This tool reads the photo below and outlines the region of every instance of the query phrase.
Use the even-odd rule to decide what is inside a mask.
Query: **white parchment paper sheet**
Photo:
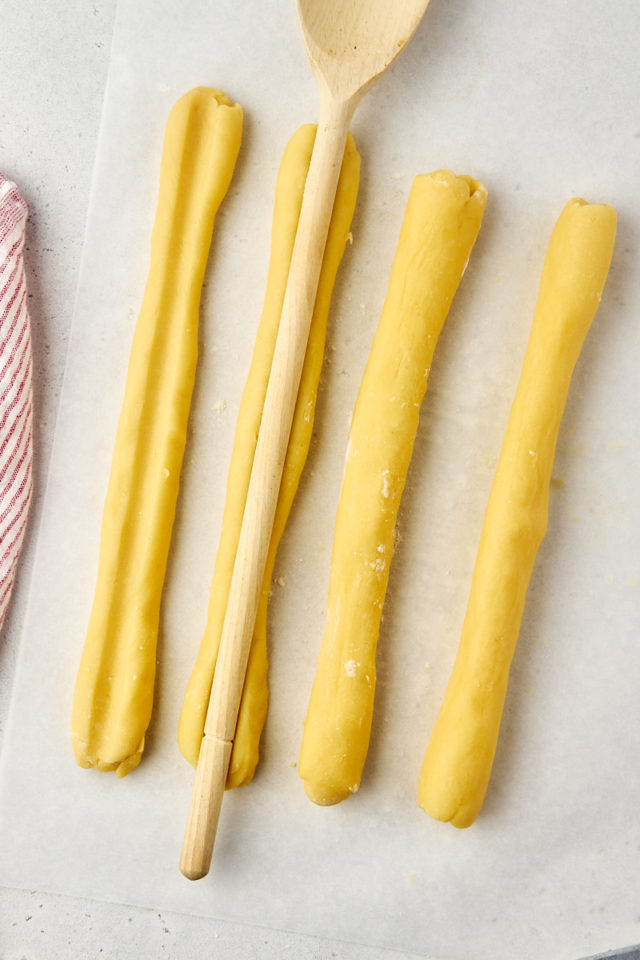
[[[334,298],[314,439],[306,472],[277,564],[270,623],[272,700],[254,784],[225,797],[212,874],[195,885],[181,877],[177,866],[193,777],[174,743],[178,712],[205,620],[235,420],[264,291],[275,175],[285,143],[299,124],[316,118],[316,96],[291,3],[122,1],[119,6],[82,271],[38,555],[1,769],[0,882],[211,916],[456,959],[572,957],[640,940],[639,823],[640,780],[638,472],[638,230],[637,8],[634,0],[522,4],[434,0],[414,41],[358,110],[352,128],[364,161],[358,207]],[[130,343],[145,278],[164,124],[174,100],[198,83],[220,87],[245,108],[245,137],[237,171],[218,219],[203,299],[200,363],[162,619],[156,705],[143,763],[124,781],[76,768],[68,734],[71,696],[94,584],[100,519]],[[412,177],[441,166],[481,178],[490,190],[484,227],[437,349],[399,525],[399,537],[380,640],[376,712],[370,753],[360,793],[337,808],[319,809],[306,800],[295,766],[323,621],[333,526],[350,415],[379,313]],[[531,585],[490,789],[482,815],[468,832],[433,822],[415,806],[420,763],[454,658],[484,508],[524,350],[548,234],[566,199],[577,194],[616,205],[620,216],[616,253],[605,295],[576,372],[559,441],[548,531]]]

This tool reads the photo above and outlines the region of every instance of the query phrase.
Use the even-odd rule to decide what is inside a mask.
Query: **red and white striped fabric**
[[[24,537],[32,489],[32,354],[23,253],[27,207],[15,184],[0,173],[0,626],[4,618],[15,576],[16,567]]]

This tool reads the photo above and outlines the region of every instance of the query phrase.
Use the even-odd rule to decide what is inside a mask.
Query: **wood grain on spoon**
[[[181,872],[189,879],[199,879],[209,872],[263,575],[327,235],[350,121],[355,109],[364,94],[390,66],[416,30],[430,0],[353,0],[348,6],[340,0],[296,0],[305,48],[319,88],[319,112],[318,129],[305,187],[278,334],[251,475],[205,727],[180,861]]]

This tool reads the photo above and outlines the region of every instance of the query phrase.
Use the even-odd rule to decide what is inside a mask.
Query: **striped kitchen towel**
[[[0,626],[4,619],[16,572],[16,567],[23,542],[32,490],[32,355],[23,254],[27,207],[15,184],[0,173]]]

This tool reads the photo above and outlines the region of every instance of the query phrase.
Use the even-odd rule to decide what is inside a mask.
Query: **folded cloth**
[[[0,626],[4,619],[16,573],[16,567],[24,539],[32,488],[32,354],[23,253],[27,207],[15,184],[0,173]]]

